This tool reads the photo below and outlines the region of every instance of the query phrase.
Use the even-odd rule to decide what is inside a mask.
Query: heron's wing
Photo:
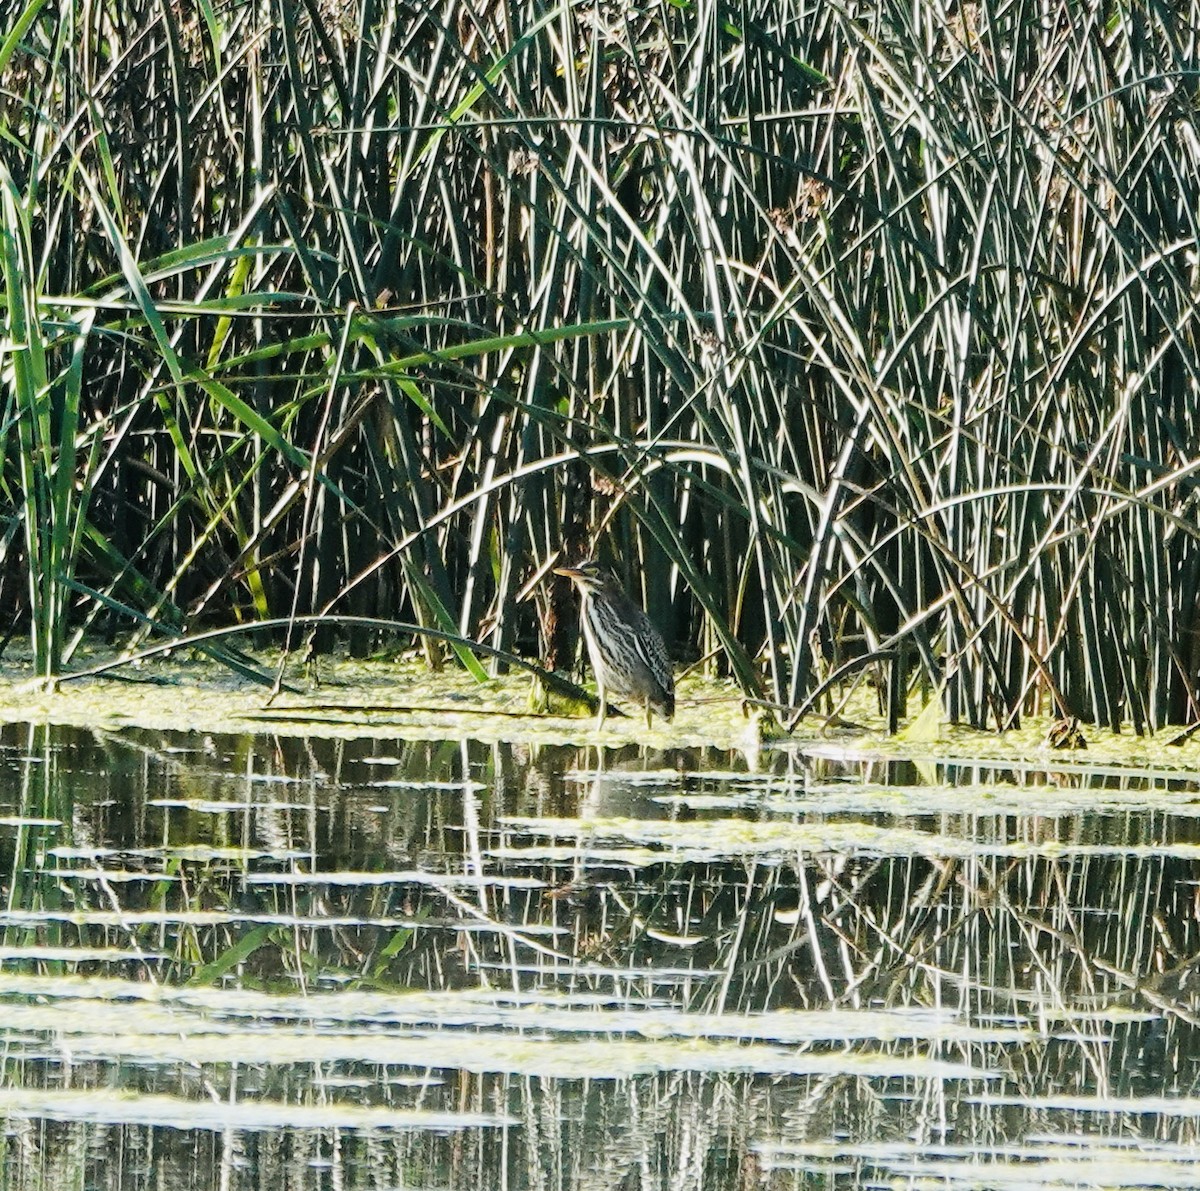
[[[662,684],[665,690],[669,692],[673,690],[673,678],[671,664],[663,639],[655,626],[641,610],[637,608],[638,631],[633,634],[635,644],[638,654],[651,674]]]

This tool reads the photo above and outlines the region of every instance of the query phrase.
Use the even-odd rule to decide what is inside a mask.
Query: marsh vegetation
[[[375,4],[375,0],[278,0],[232,5],[101,0],[84,8],[26,0],[0,42],[4,317],[0,582],[44,674],[67,665],[79,633],[117,635],[123,644],[301,613],[380,615],[564,666],[571,660],[565,590],[540,582],[559,553],[613,555],[682,660],[701,659],[782,708],[803,709],[825,682],[895,653],[908,681],[943,695],[951,719],[1007,727],[1032,710],[1145,729],[1195,717],[1199,554],[1195,511],[1197,214],[1196,5],[768,3]],[[343,630],[357,653],[385,639],[362,626]],[[431,661],[448,647],[424,637]]]
[[[1200,170],[1195,67],[1200,5],[668,0],[651,4],[211,0],[17,0],[0,26],[0,645],[42,680],[161,643],[191,642],[242,677],[271,681],[255,647],[369,655],[413,649],[503,716],[488,670],[572,666],[575,611],[551,568],[597,551],[659,625],[682,671],[679,719],[635,746],[496,730],[483,743],[427,706],[381,727],[356,700],[315,694],[252,737],[218,731],[129,727],[128,685],[83,727],[0,728],[0,1106],[3,1191],[125,1186],[794,1189],[811,1186],[1197,1186],[1200,807],[1194,741],[1163,765],[1164,725],[1196,723],[1200,573],[1196,488]],[[1008,741],[1005,762],[933,749],[851,760],[836,714],[824,747],[801,735],[741,751],[676,747],[710,712],[694,695],[699,670],[725,683],[721,716],[752,694],[785,724],[887,669],[937,717],[988,730],[1060,716],[1138,733],[1138,763],[1061,762]],[[40,681],[0,717],[67,718],[65,701]],[[142,669],[146,707],[178,673]]]

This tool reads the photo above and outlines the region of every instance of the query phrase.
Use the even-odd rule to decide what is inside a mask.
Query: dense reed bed
[[[703,657],[788,709],[882,657],[942,695],[952,718],[1003,726],[1034,710],[1144,728],[1194,717],[1200,563],[1195,502],[1197,214],[1200,202],[1194,67],[1200,4],[1127,7],[1081,3],[712,3],[378,3],[374,0],[31,3],[0,42],[4,309],[1,595],[31,632],[40,671],[60,670],[81,631],[145,636],[303,612],[392,616],[566,665],[569,593],[543,580],[559,550],[613,557],[685,660]]]

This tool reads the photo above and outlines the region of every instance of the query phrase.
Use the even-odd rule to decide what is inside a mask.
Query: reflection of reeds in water
[[[951,1164],[950,1134],[978,1147],[1041,1146],[1067,1131],[1109,1137],[1115,1110],[1153,1118],[1163,1161],[1194,1138],[1193,1119],[1161,1098],[1200,1096],[1194,1069],[1200,803],[1189,784],[1140,774],[1062,772],[1054,784],[1032,770],[979,764],[928,773],[904,764],[875,769],[766,756],[767,771],[746,774],[730,756],[696,769],[672,754],[593,757],[567,749],[219,740],[188,753],[164,752],[159,735],[51,733],[20,742],[8,731],[4,756],[22,791],[4,862],[11,876],[1,991],[11,1009],[4,1086],[45,1090],[32,1143],[10,1142],[23,1187],[52,1173],[97,1120],[112,1119],[130,1146],[164,1146],[189,1098],[249,1104],[233,1150],[201,1125],[187,1148],[217,1173],[243,1163],[280,1178],[330,1162],[353,1184],[354,1171],[419,1170],[429,1185],[493,1185],[501,1163],[517,1185],[640,1186],[790,1186],[838,1161],[872,1178],[921,1161],[916,1137]],[[376,1134],[354,1119],[355,1108],[491,1113],[498,1123]],[[290,1103],[328,1108],[342,1139],[303,1124],[278,1137],[253,1122]],[[118,1097],[71,1101],[69,1088],[104,1089],[114,1085],[141,1095],[142,1125]],[[71,974],[106,975],[99,986],[72,985]]]

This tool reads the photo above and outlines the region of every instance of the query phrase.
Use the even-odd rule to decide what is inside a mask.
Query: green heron
[[[673,716],[675,703],[673,674],[662,637],[645,613],[625,593],[612,575],[593,561],[585,561],[574,567],[555,568],[555,572],[572,580],[581,594],[581,625],[598,688],[599,704],[597,729],[604,723],[607,693],[626,699],[645,707],[648,728],[654,711],[669,721]]]

